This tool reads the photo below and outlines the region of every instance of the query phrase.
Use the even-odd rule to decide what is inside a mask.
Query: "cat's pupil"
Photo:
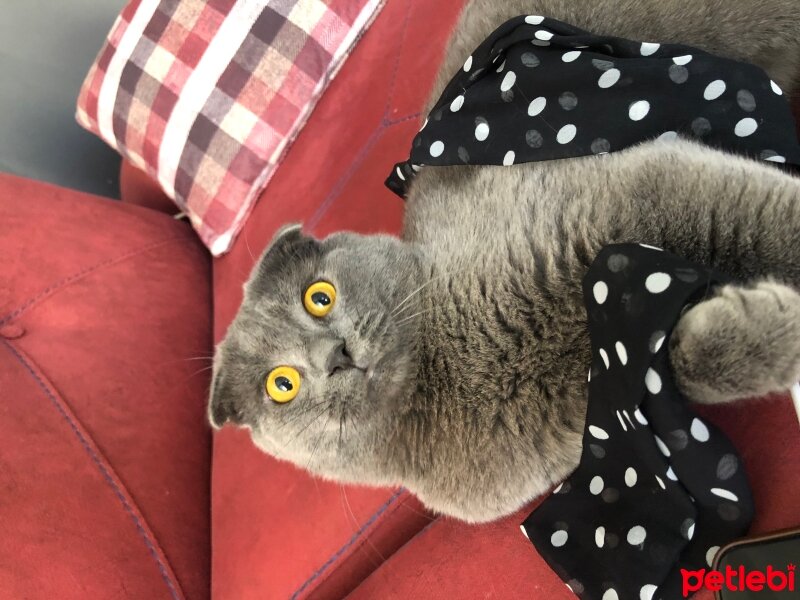
[[[278,389],[284,392],[288,392],[292,390],[293,386],[291,382],[287,377],[280,376],[275,379],[275,384]]]
[[[326,293],[322,292],[316,292],[312,294],[311,299],[313,303],[319,306],[327,306],[331,303],[331,299]]]

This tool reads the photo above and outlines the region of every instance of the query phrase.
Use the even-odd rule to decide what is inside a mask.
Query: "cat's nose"
[[[349,369],[355,367],[355,364],[351,356],[347,350],[345,342],[342,341],[334,347],[327,360],[327,370],[330,376],[338,370]]]

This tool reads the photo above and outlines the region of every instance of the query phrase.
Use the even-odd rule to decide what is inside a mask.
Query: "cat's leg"
[[[676,381],[685,395],[693,401],[708,403],[717,403],[785,391],[800,379],[800,295],[794,289],[770,280],[762,280],[749,285],[727,285],[719,288],[713,297],[694,306],[684,313],[672,334],[669,347],[670,357]]]
[[[673,143],[654,143],[630,152],[630,166],[635,174],[625,213],[634,215],[628,238],[661,247],[691,260],[712,266],[739,282],[719,288],[713,297],[689,309],[680,319],[670,341],[670,356],[677,382],[689,398],[703,402],[722,402],[786,390],[800,378],[800,199],[800,180],[759,162],[723,154],[692,143],[681,141]]]

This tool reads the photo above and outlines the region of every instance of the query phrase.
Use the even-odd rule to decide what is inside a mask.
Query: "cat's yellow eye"
[[[272,400],[278,403],[284,403],[289,402],[295,398],[299,392],[300,388],[301,378],[299,372],[294,368],[287,366],[281,366],[271,370],[266,379],[265,385],[267,393]]]
[[[305,291],[303,300],[306,311],[314,317],[324,317],[331,311],[335,303],[336,297],[336,291],[333,285],[325,281],[318,281],[310,285]]]

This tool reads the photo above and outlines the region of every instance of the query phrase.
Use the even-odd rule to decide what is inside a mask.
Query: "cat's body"
[[[671,359],[680,388],[694,401],[721,402],[783,389],[800,375],[800,296],[788,286],[762,281],[765,275],[800,289],[800,181],[764,164],[731,156],[681,140],[653,142],[610,155],[498,167],[438,167],[420,171],[408,201],[402,243],[378,238],[333,237],[317,246],[294,229],[278,238],[266,256],[280,250],[287,258],[299,255],[297,273],[268,278],[266,265],[252,277],[243,309],[219,351],[211,416],[216,424],[229,420],[250,426],[258,446],[327,477],[366,484],[404,484],[434,510],[475,522],[507,514],[566,476],[577,464],[584,421],[590,352],[580,280],[603,244],[640,241],[716,267],[748,285],[727,287],[683,315],[670,342]],[[472,0],[461,17],[434,93],[434,98],[473,48],[506,19],[522,14],[544,14],[595,32],[651,41],[684,43],[762,65],[787,90],[800,63],[800,19],[793,1],[645,0],[580,2],[565,0],[495,2]],[[336,279],[343,296],[364,294],[339,309],[351,313],[314,335],[345,340],[356,360],[369,365],[365,391],[358,402],[329,404],[339,423],[339,433],[311,423],[300,433],[277,433],[293,425],[266,398],[241,399],[246,390],[228,375],[256,355],[269,364],[290,351],[249,331],[314,277]],[[361,261],[362,277],[385,278],[372,292],[354,291],[356,277],[345,264]],[[309,385],[317,386],[315,361],[296,354],[309,371]],[[362,381],[347,379],[347,391]],[[380,243],[381,251],[363,250]]]

